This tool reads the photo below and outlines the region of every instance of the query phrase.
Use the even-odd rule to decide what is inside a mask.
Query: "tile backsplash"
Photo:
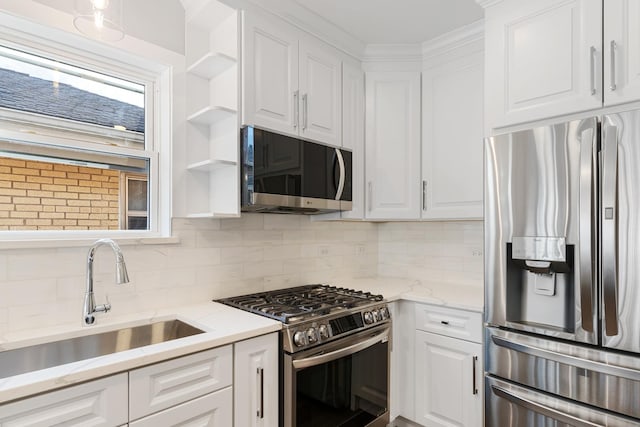
[[[97,304],[110,300],[113,315],[123,315],[186,304],[197,303],[223,297],[318,282],[339,284],[341,279],[377,275],[382,275],[452,282],[482,287],[482,222],[379,223],[314,221],[308,216],[247,214],[238,219],[173,219],[173,231],[180,240],[178,244],[122,246],[131,280],[128,284],[116,285],[114,281],[114,256],[107,247],[98,248],[94,265],[94,281]],[[0,251],[0,336],[21,330],[80,323],[85,284],[87,248],[17,249]]]

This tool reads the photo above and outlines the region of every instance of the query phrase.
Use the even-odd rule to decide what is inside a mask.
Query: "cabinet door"
[[[604,4],[604,44],[603,48],[604,54],[603,58],[604,84],[604,103],[607,105],[640,100],[640,25],[640,2],[633,0],[607,0]]]
[[[422,165],[423,182],[422,197],[422,217],[428,219],[482,218],[483,206],[483,151],[482,147],[483,129],[483,99],[482,95],[484,54],[480,52],[470,56],[452,61],[423,70],[423,120]]]
[[[343,117],[342,132],[343,147],[352,150],[352,210],[342,212],[342,218],[359,219],[364,219],[364,175],[365,171],[364,164],[365,160],[364,133],[364,117],[365,113],[364,104],[364,73],[360,68],[344,62],[343,66],[342,89],[343,93],[342,102],[342,113]]]
[[[287,134],[298,135],[298,35],[294,29],[283,21],[243,12],[243,62],[242,73],[243,111],[242,120],[243,124],[254,125]]]
[[[512,0],[486,9],[485,23],[486,29],[486,94],[487,125],[492,128],[601,107],[602,103],[601,72],[602,2],[591,0],[538,0]]]
[[[366,131],[365,135],[366,169],[366,217],[373,219],[418,219],[420,214],[420,72],[367,72],[366,77]]]
[[[341,60],[337,52],[317,40],[310,37],[303,37],[300,42],[299,59],[300,109],[300,135],[309,139],[339,146],[341,145]]]
[[[233,399],[232,386],[224,389],[187,402],[130,423],[129,427],[155,427],[159,426],[168,427],[185,426],[183,427],[203,426],[212,427],[233,426]]]
[[[61,390],[45,393],[38,396],[2,405],[0,411],[0,426],[29,426],[34,427],[58,425],[83,427],[87,425],[105,427],[111,427],[126,424],[128,417],[127,384],[127,374],[124,373],[66,388]]]
[[[130,419],[134,420],[185,402],[211,392],[230,386],[232,382],[232,346],[228,345],[159,363],[130,371],[129,378]]]
[[[278,371],[278,336],[276,332],[267,335],[239,342],[234,344],[235,350],[234,377],[235,425],[249,427],[277,427],[279,422],[278,411],[279,406]]]
[[[416,421],[424,425],[449,427],[458,426],[470,427],[483,425],[482,414],[482,345],[466,341],[420,331],[415,332],[416,391],[415,398]]]

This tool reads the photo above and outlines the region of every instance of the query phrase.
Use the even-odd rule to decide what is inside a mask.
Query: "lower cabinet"
[[[278,385],[279,378],[278,373],[278,337],[275,333],[243,341],[235,344],[234,369],[234,376],[235,426],[242,427],[278,427],[279,396]]]
[[[127,425],[134,427],[202,426],[277,427],[278,419],[278,332],[270,334],[192,354],[58,390],[0,405],[0,426],[25,426],[36,427],[54,425],[74,426],[115,427]]]
[[[416,421],[426,426],[461,426],[470,427],[483,425],[482,414],[482,344],[457,339],[417,330],[415,334],[416,389],[415,393],[416,403]]]
[[[84,427],[82,426],[104,427],[119,426],[127,423],[128,419],[127,382],[127,372],[47,393],[6,404],[0,405],[0,426],[47,426],[58,425]]]

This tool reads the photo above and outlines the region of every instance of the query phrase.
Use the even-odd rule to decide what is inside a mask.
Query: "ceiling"
[[[426,41],[465,25],[470,24],[483,18],[483,8],[473,0],[293,0],[298,4],[327,20],[366,44],[412,44]]]

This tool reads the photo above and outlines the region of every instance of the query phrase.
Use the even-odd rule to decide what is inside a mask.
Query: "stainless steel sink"
[[[0,352],[0,378],[21,374],[105,355],[194,335],[205,332],[179,320],[167,320],[145,325],[124,328],[111,331],[24,347]]]

